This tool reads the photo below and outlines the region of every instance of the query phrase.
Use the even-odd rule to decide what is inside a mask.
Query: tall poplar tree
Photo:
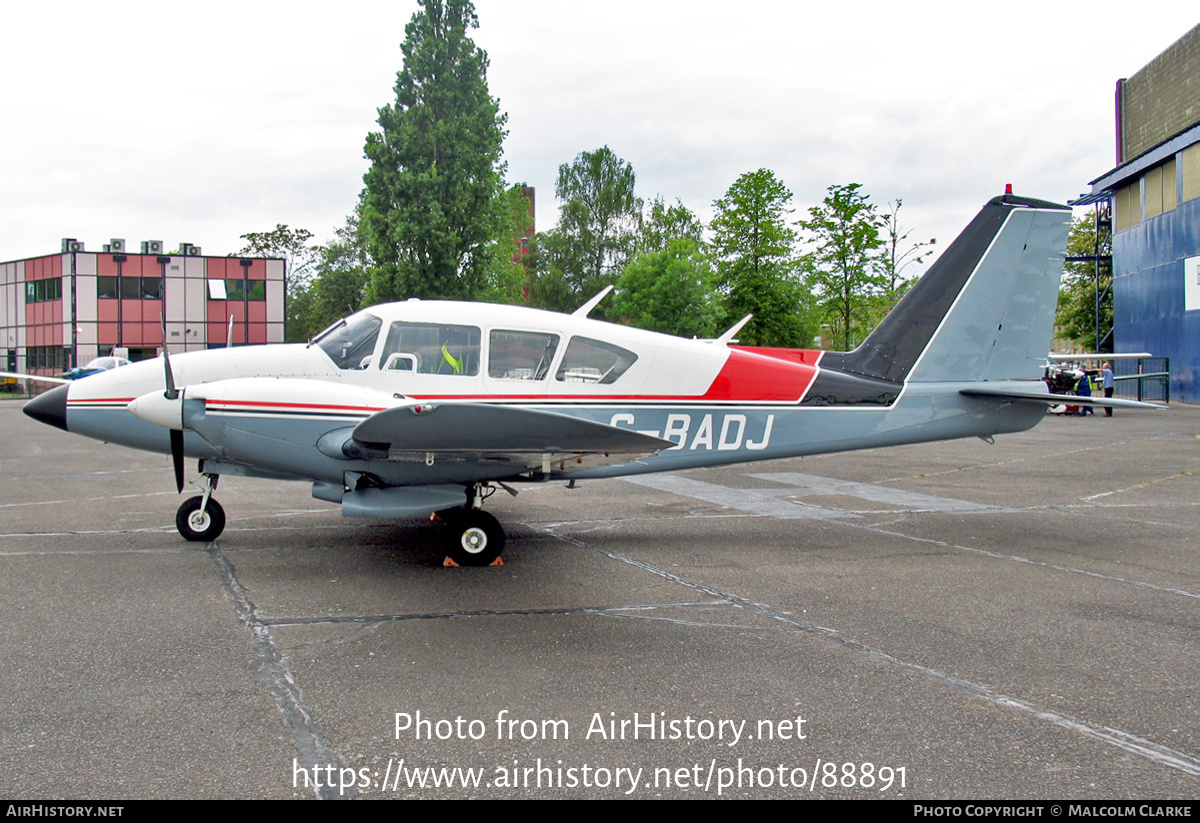
[[[504,202],[500,158],[506,118],[487,88],[487,54],[473,43],[467,30],[478,28],[477,16],[470,0],[419,0],[420,7],[406,27],[402,49],[404,64],[397,77],[395,102],[379,110],[379,131],[368,134],[365,150],[372,166],[366,174],[362,219],[368,250],[375,264],[367,290],[368,303],[414,297],[473,299],[487,291],[490,266],[496,256],[487,248],[502,229]]]

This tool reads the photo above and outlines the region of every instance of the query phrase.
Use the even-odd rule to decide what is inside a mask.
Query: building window
[[[38,346],[28,348],[26,355],[27,368],[31,370],[52,370],[61,371],[65,370],[67,351],[58,346]]]
[[[1141,192],[1140,180],[1135,180],[1134,182],[1118,189],[1115,194],[1116,228],[1118,232],[1132,228],[1140,224],[1142,220],[1141,209]]]
[[[26,303],[33,303],[60,300],[62,296],[62,278],[49,278],[26,282]]]
[[[127,300],[150,299],[161,299],[162,291],[162,280],[158,277],[131,277],[99,276],[97,280],[97,299],[119,299]]]
[[[209,280],[209,299],[213,300],[250,301],[266,301],[265,281],[257,280],[229,279],[225,280]]]
[[[1183,168],[1183,188],[1182,197],[1184,201],[1200,198],[1200,142],[1187,148],[1181,153],[1180,158]]]

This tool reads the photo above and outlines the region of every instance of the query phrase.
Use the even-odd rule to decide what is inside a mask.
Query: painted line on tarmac
[[[994,513],[1013,513],[1021,510],[1008,507],[990,505],[951,498],[933,496],[885,486],[829,478],[793,472],[753,473],[746,476],[771,482],[780,482],[802,489],[808,494],[821,495],[842,495],[892,505],[915,511],[930,511],[951,514]]]
[[[849,512],[802,504],[780,498],[787,494],[793,493],[795,489],[766,490],[758,489],[748,490],[731,488],[671,474],[637,476],[621,478],[626,482],[700,500],[755,515],[784,519],[815,519],[826,520],[854,518],[860,515]]]
[[[1200,599],[1200,593],[1033,559],[904,533],[849,519],[850,512],[836,512],[840,517],[825,516],[826,509],[816,509],[818,514],[794,514],[793,509],[803,512],[810,507],[778,499],[780,494],[790,492],[795,489],[735,489],[694,479],[664,476],[621,478],[628,482],[762,516],[783,519],[805,519],[814,517],[825,520],[839,520],[846,526],[884,535],[1019,563],[1146,589],[1161,593]],[[970,513],[1018,513],[1021,509],[989,507],[957,500],[917,494],[846,481],[816,482],[825,479],[796,473],[764,473],[748,475],[758,479],[778,479],[817,489],[816,494],[839,494],[902,505],[905,500],[920,508],[904,509],[911,512],[932,511],[957,514]]]
[[[835,629],[800,620],[789,614],[760,603],[689,580],[645,562],[563,535],[545,532],[556,538],[653,574],[672,582],[780,622],[800,632],[831,641],[847,649],[887,663],[932,681],[978,697],[988,702],[1047,722],[1193,776],[1200,776],[1200,761],[1186,754],[1121,730],[1096,724],[1053,711],[923,665],[904,660],[856,640]]]
[[[1144,581],[1134,580],[1073,567],[1065,566],[1014,555],[1006,554],[976,547],[966,546],[892,531],[882,528],[857,524],[847,524],[878,534],[901,538],[990,557],[1069,573],[1146,589],[1161,593],[1200,599],[1200,593],[1152,584]]]

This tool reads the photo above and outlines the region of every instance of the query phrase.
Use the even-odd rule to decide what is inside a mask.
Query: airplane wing
[[[1047,405],[1067,404],[1072,405],[1085,405],[1120,408],[1145,408],[1163,410],[1168,408],[1164,405],[1093,395],[1087,396],[1056,394],[1040,392],[1035,389],[997,386],[993,387],[973,389],[963,389],[959,392],[966,396],[1012,400],[1043,403]]]
[[[386,450],[390,460],[407,461],[413,459],[464,462],[482,462],[513,467],[513,473],[536,468],[547,474],[567,473],[610,463],[623,462],[676,446],[675,442],[610,425],[539,410],[481,403],[421,403],[390,408],[375,414],[356,426],[351,439],[363,449],[376,452]]]
[[[10,372],[0,371],[0,377],[5,378],[14,378],[33,381],[60,384],[65,384],[73,381],[63,378]]]

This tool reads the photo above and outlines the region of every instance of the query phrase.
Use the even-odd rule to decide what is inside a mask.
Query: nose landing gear
[[[216,539],[223,531],[226,521],[225,513],[219,503],[211,496],[217,485],[218,475],[205,474],[206,487],[203,495],[190,498],[179,507],[176,517],[176,528],[187,541],[206,543]]]

